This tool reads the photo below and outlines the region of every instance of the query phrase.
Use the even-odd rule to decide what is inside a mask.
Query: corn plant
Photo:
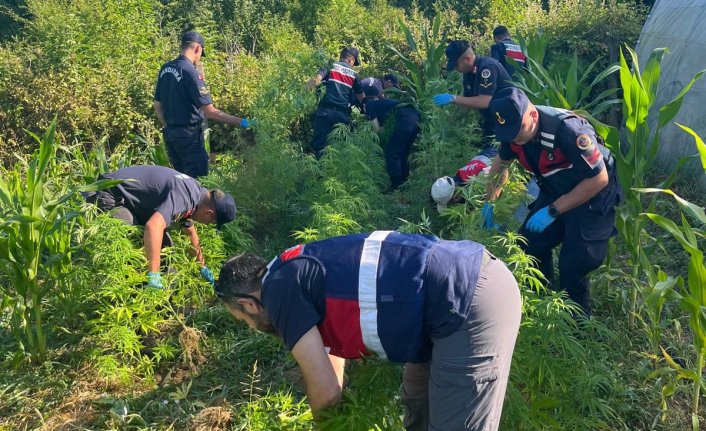
[[[41,364],[47,357],[47,338],[43,305],[48,293],[57,286],[57,281],[71,270],[71,239],[72,221],[80,214],[70,210],[68,203],[77,191],[91,191],[115,183],[115,181],[101,181],[82,188],[70,188],[63,182],[55,183],[50,180],[49,169],[57,148],[56,119],[54,119],[42,138],[29,132],[40,146],[29,164],[21,160],[13,170],[4,172],[0,180],[0,259],[7,272],[7,282],[0,285],[3,296],[2,309],[11,308],[11,329],[20,347],[20,354],[29,356],[32,362]]]
[[[624,95],[623,104],[623,117],[625,121],[625,139],[621,139],[616,128],[598,124],[594,126],[603,137],[615,160],[619,183],[625,195],[625,203],[618,208],[616,226],[629,251],[632,270],[630,296],[630,308],[629,325],[634,326],[639,291],[642,287],[640,272],[646,273],[648,277],[655,277],[649,258],[651,248],[646,247],[645,239],[650,239],[645,231],[646,219],[638,216],[644,212],[653,212],[655,204],[654,200],[648,204],[637,189],[645,187],[647,178],[654,168],[660,145],[660,129],[673,120],[679,111],[684,97],[693,85],[706,71],[697,72],[692,79],[674,99],[658,109],[656,128],[651,132],[647,121],[648,115],[654,104],[660,79],[661,62],[667,51],[666,47],[655,49],[648,60],[645,69],[641,74],[636,53],[630,48],[626,47],[632,61],[632,71],[621,49],[620,56],[620,80]],[[660,184],[658,188],[668,188],[676,178],[676,174],[688,159],[683,157],[678,163],[673,174]],[[649,245],[654,246],[655,242],[651,241]]]
[[[432,93],[427,83],[441,79],[442,61],[445,54],[445,34],[441,30],[441,19],[439,15],[434,18],[430,29],[426,21],[420,24],[421,39],[418,44],[407,25],[399,19],[399,25],[405,36],[411,55],[405,55],[395,48],[389,45],[389,49],[397,55],[407,69],[409,76],[402,76],[402,80],[407,84],[417,104],[423,101],[430,103]],[[413,58],[422,59],[421,63]]]
[[[667,352],[663,350],[663,355],[672,369],[676,372],[679,379],[685,379],[693,382],[692,401],[692,430],[699,430],[698,411],[701,387],[705,384],[702,375],[706,360],[706,261],[704,257],[704,241],[706,233],[703,229],[706,224],[706,215],[704,208],[682,198],[669,189],[647,188],[639,188],[634,191],[641,193],[664,193],[672,196],[678,204],[681,210],[681,225],[658,214],[648,213],[643,214],[677,240],[682,247],[689,255],[688,276],[686,284],[686,289],[679,293],[673,290],[674,283],[665,287],[679,302],[682,308],[689,315],[689,325],[693,335],[693,342],[696,358],[692,368],[688,369],[675,362]],[[701,138],[689,128],[679,125],[684,130],[694,137],[704,171],[706,174],[706,146]],[[687,215],[698,223],[700,227],[692,227],[688,220]]]
[[[617,92],[618,88],[611,88],[607,89],[596,96],[592,96],[594,89],[612,74],[620,70],[620,65],[612,65],[595,74],[594,69],[599,60],[598,58],[587,66],[583,66],[575,52],[567,68],[559,64],[555,64],[550,68],[544,67],[544,61],[548,40],[545,36],[541,35],[536,37],[520,38],[520,42],[525,51],[527,58],[527,66],[523,67],[514,61],[515,67],[519,71],[515,85],[525,91],[532,103],[577,111],[593,116],[597,116],[613,105],[621,102],[613,97]]]

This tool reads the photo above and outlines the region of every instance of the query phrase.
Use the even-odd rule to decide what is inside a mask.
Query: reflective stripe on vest
[[[384,359],[388,357],[383,347],[378,333],[377,322],[378,313],[377,302],[377,277],[380,254],[383,241],[392,231],[375,231],[365,240],[360,262],[358,286],[358,299],[360,310],[360,322],[363,342],[368,349]]]

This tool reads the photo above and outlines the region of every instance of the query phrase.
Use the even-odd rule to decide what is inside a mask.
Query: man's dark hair
[[[197,42],[193,41],[182,41],[180,47],[180,51],[182,52],[190,48],[194,48],[197,45],[201,45]]]
[[[242,294],[249,294],[259,289],[259,282],[264,275],[267,269],[267,261],[257,255],[251,254],[242,254],[231,258],[222,265],[220,272],[219,279],[215,286],[217,295],[222,299],[224,299]]]
[[[506,27],[501,25],[502,26],[497,26],[493,31],[493,35],[494,37],[498,37],[508,35],[509,37],[509,32],[507,28]]]

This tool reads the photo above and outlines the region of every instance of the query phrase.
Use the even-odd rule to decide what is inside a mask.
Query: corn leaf
[[[705,172],[706,170],[706,145],[702,139],[690,128],[686,126],[676,123],[678,127],[685,131],[694,137],[696,146],[698,150],[702,166]],[[675,171],[679,171],[676,168]]]

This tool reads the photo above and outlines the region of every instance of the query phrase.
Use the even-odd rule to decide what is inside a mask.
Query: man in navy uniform
[[[385,89],[391,88],[395,88],[400,89],[399,83],[399,79],[396,74],[392,73],[389,73],[384,75],[382,79],[383,87]]]
[[[504,263],[488,253],[482,245],[471,241],[446,241],[432,236],[384,231],[345,235],[290,248],[268,263],[255,255],[240,255],[228,260],[221,269],[216,291],[231,313],[254,329],[278,335],[299,365],[305,382],[308,400],[315,416],[341,399],[345,360],[372,355],[395,362],[406,363],[403,382],[405,411],[404,425],[407,430],[480,430],[490,431],[498,429],[514,346],[520,323],[521,307],[517,282]]]
[[[196,180],[187,175],[162,166],[131,166],[114,172],[100,175],[99,179],[123,180],[119,185],[86,196],[87,201],[95,204],[102,210],[111,212],[113,216],[133,225],[144,226],[144,244],[148,265],[148,286],[161,289],[160,260],[161,247],[173,245],[167,230],[172,224],[180,225],[183,233],[189,237],[192,247],[190,252],[202,266],[200,272],[202,277],[213,284],[214,278],[203,258],[194,221],[206,224],[216,224],[218,228],[234,219],[236,212],[233,196],[216,189],[209,191]]]
[[[509,57],[522,66],[525,66],[526,58],[519,45],[511,39],[508,29],[504,26],[498,26],[493,31],[493,35],[495,43],[491,48],[490,57],[498,61],[506,70],[511,78],[515,80],[515,69],[513,65],[508,62],[506,57]]]
[[[227,114],[214,107],[209,90],[204,81],[204,76],[198,72],[195,66],[206,55],[204,38],[198,32],[190,31],[182,34],[180,54],[177,58],[163,65],[159,73],[154,99],[154,109],[162,127],[167,150],[172,166],[178,171],[195,178],[208,174],[209,156],[205,150],[202,126],[204,118],[245,128],[250,127],[250,122],[246,119]]]
[[[513,88],[497,92],[489,108],[496,120],[496,136],[502,144],[491,168],[487,192],[487,201],[482,210],[486,227],[493,226],[493,206],[489,203],[497,198],[507,177],[509,164],[516,158],[525,169],[534,174],[540,189],[539,196],[530,206],[530,211],[519,231],[528,241],[523,247],[528,254],[537,258],[539,269],[550,282],[554,281],[553,249],[562,243],[559,259],[559,288],[566,291],[571,299],[580,305],[586,313],[590,314],[590,294],[588,274],[600,266],[606,255],[609,238],[615,234],[615,206],[621,201],[622,193],[618,185],[612,156],[592,127],[585,119],[570,111],[532,104],[521,90]]]
[[[486,147],[492,145],[494,133],[494,119],[487,109],[493,94],[505,88],[512,87],[510,76],[502,65],[496,60],[488,57],[476,56],[470,42],[463,40],[453,40],[446,49],[447,63],[447,71],[455,70],[463,74],[463,96],[458,96],[448,93],[438,94],[433,97],[434,103],[438,106],[454,104],[471,109],[481,110],[483,135],[482,146]]]
[[[313,89],[321,83],[325,82],[325,93],[319,104],[314,116],[313,129],[313,136],[311,147],[317,160],[322,157],[328,136],[337,124],[349,124],[351,117],[351,102],[354,96],[361,102],[364,96],[358,75],[351,67],[360,65],[359,52],[355,47],[345,47],[340,54],[339,61],[333,63],[330,68],[321,68],[317,73],[307,84],[308,88]]]
[[[397,188],[407,180],[409,175],[409,154],[413,144],[420,130],[419,125],[421,118],[419,112],[412,106],[395,100],[385,99],[380,86],[374,85],[363,85],[366,101],[364,108],[367,118],[375,124],[376,130],[380,130],[384,126],[392,128],[389,140],[385,143],[386,166],[393,190]]]

